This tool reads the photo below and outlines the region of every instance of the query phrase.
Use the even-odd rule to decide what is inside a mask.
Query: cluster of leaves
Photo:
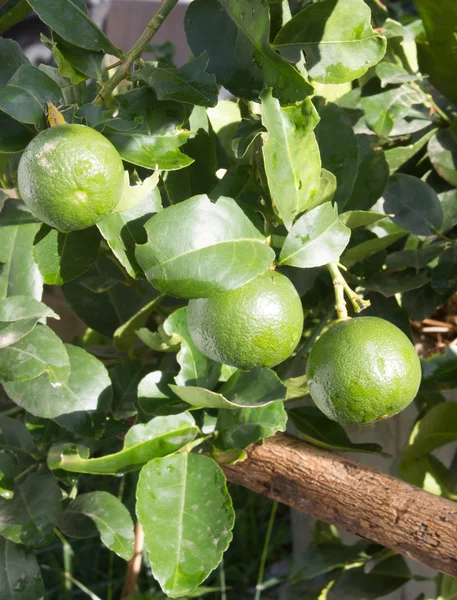
[[[186,35],[195,58],[178,69],[168,62],[137,61],[128,82],[101,107],[96,94],[108,78],[106,54],[123,59],[121,51],[89,20],[83,0],[12,0],[0,8],[0,34],[32,9],[52,31],[42,42],[52,50],[56,67],[32,66],[16,42],[0,37],[0,204],[0,380],[3,386],[5,411],[0,416],[0,599],[32,600],[44,594],[36,552],[62,536],[82,538],[100,535],[101,542],[125,561],[133,557],[133,517],[101,476],[129,477],[137,471],[136,515],[143,528],[153,576],[169,597],[189,597],[219,563],[232,538],[234,513],[221,465],[244,459],[246,447],[286,428],[287,419],[308,442],[339,451],[380,452],[378,444],[353,444],[343,428],[306,404],[285,404],[307,396],[303,364],[313,342],[333,319],[333,289],[324,265],[339,260],[347,269],[347,280],[371,299],[369,313],[390,320],[411,336],[409,321],[428,317],[457,291],[457,148],[455,4],[446,0],[437,12],[427,0],[415,0],[420,16],[396,20],[377,3],[360,0],[320,0],[292,13],[286,2],[259,0],[193,0],[186,14]],[[115,145],[127,168],[125,192],[117,211],[91,229],[64,234],[38,222],[15,196],[18,161],[29,140],[46,127],[46,105],[60,105],[65,121],[95,127]],[[292,279],[300,294],[306,316],[303,340],[292,358],[275,369],[245,372],[209,360],[194,346],[187,329],[186,300],[241,286],[274,265]],[[408,582],[412,576],[402,559],[366,543],[343,547],[333,530],[318,525],[313,545],[282,580],[281,598],[325,598],[329,588],[341,597],[379,597]],[[419,417],[399,464],[400,477],[454,500],[456,491],[455,475],[430,453],[457,438],[455,403],[445,401],[442,391],[457,388],[457,350],[451,345],[446,352],[423,361],[424,379],[418,399]],[[70,308],[88,328],[73,344],[64,344],[46,322],[59,316],[42,301],[44,284],[60,287]],[[442,599],[456,595],[454,582],[442,577],[439,592]],[[236,99],[218,101],[219,87],[224,86]]]

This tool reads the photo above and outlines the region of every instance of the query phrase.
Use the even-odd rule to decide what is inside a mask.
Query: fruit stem
[[[130,70],[134,62],[142,53],[151,40],[157,32],[173,8],[177,4],[178,0],[164,0],[162,5],[151,20],[141,35],[129,51],[125,55],[121,63],[113,75],[104,85],[93,101],[93,104],[98,105],[102,104],[113,92],[120,82],[129,75]]]
[[[336,263],[332,262],[327,265],[327,267],[332,277],[332,282],[334,287],[335,301],[335,307],[337,314],[338,320],[345,320],[349,318],[348,315],[344,295],[345,287],[346,283]]]
[[[364,299],[350,288],[350,287],[342,275],[337,262],[330,262],[327,266],[332,276],[335,295],[335,306],[337,313],[338,319],[345,319],[349,318],[347,312],[346,303],[344,297],[344,292],[347,295],[352,305],[355,312],[358,313],[370,306],[370,301]]]

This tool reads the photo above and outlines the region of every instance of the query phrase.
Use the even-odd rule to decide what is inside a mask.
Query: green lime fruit
[[[327,331],[313,346],[307,364],[307,378],[311,396],[318,408],[329,418],[343,424],[366,424],[395,415],[407,407],[417,394],[421,380],[421,365],[414,347],[406,335],[398,328],[386,320],[375,317],[361,317],[340,322]]]
[[[124,168],[118,152],[109,140],[92,128],[76,124],[54,126],[41,132],[27,146],[19,163],[18,176],[18,185],[21,196],[28,208],[38,219],[63,232],[83,229],[94,225],[106,215],[111,213],[119,201],[122,193],[124,178]]]
[[[211,359],[246,370],[259,369],[276,365],[288,358],[296,347],[301,337],[304,317],[300,298],[291,281],[283,275],[275,271],[270,271],[257,277],[246,284],[231,291],[218,293],[208,298],[190,300],[188,306],[188,327],[192,339],[200,351]]]

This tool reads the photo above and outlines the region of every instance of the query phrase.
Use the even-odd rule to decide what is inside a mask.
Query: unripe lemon
[[[365,424],[395,415],[407,407],[417,394],[421,380],[421,365],[414,347],[406,335],[398,328],[386,320],[375,317],[362,317],[343,321],[328,330],[313,346],[307,364],[307,377],[311,396],[318,408],[330,419],[345,424]]]
[[[301,337],[304,319],[300,297],[289,279],[276,271],[269,271],[235,290],[219,293],[207,298],[190,300],[188,307],[188,325],[190,334],[194,342],[201,352],[213,360],[247,370],[274,366],[288,358],[296,347]]]
[[[59,230],[65,232],[83,229],[94,225],[106,215],[111,213],[119,201],[122,193],[124,177],[124,171],[122,161],[116,149],[108,139],[92,128],[76,124],[57,126],[44,130],[35,137],[26,148],[19,164],[18,175],[18,185],[21,196],[28,208],[38,219]]]

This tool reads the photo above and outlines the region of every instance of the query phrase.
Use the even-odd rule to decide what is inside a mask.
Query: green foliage
[[[121,597],[127,563],[134,553],[134,514],[144,530],[148,565],[141,570],[137,598],[249,598],[260,592],[265,600],[373,599],[389,594],[414,578],[401,556],[366,541],[345,546],[334,527],[317,522],[309,548],[288,562],[292,541],[288,509],[272,507],[266,499],[226,485],[223,466],[245,460],[249,446],[288,428],[307,442],[330,451],[384,455],[374,428],[369,443],[353,443],[352,434],[309,404],[306,360],[314,343],[334,322],[332,279],[325,268],[331,262],[339,316],[343,288],[358,311],[365,296],[372,304],[365,314],[389,320],[411,337],[421,319],[446,320],[447,302],[457,290],[457,53],[455,0],[415,0],[416,10],[394,0],[385,6],[374,0],[323,0],[305,3],[270,0],[193,0],[183,22],[193,58],[175,67],[171,45],[150,46],[153,32],[176,2],[167,0],[133,49],[124,55],[90,19],[84,0],[0,0],[0,35],[32,11],[50,29],[40,40],[52,53],[54,65],[33,66],[16,41],[0,37],[0,505],[0,600],[23,600]],[[112,142],[124,162],[124,188],[118,204],[97,226],[65,234],[40,222],[24,205],[16,191],[18,166],[23,150],[56,114],[54,105],[66,122],[91,126]],[[187,301],[236,290],[273,268],[286,275],[298,291],[304,312],[303,336],[292,356],[273,369],[245,371],[211,360],[196,347],[187,326]],[[416,400],[417,416],[408,441],[395,463],[399,477],[450,500],[456,500],[455,458],[450,467],[434,455],[437,449],[457,441],[455,404],[440,393],[457,389],[456,344],[422,359],[422,383]],[[450,599],[456,595],[455,578],[438,576],[436,598]],[[235,98],[219,100],[221,85]],[[339,264],[347,284],[334,278]],[[148,50],[157,57],[153,62],[140,57]],[[254,591],[260,561],[262,578]],[[118,69],[106,55],[119,58]]]

